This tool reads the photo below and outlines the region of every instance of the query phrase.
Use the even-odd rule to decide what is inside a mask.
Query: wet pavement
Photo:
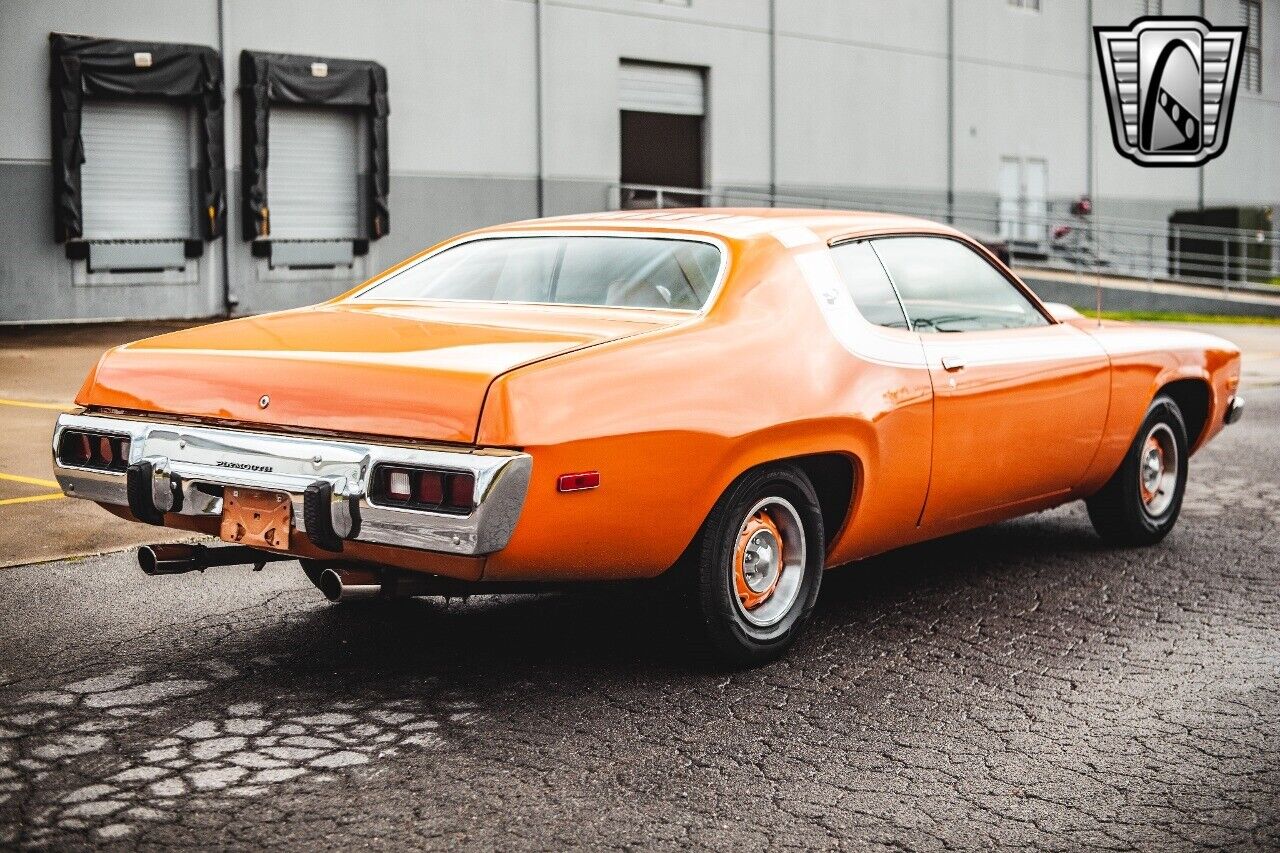
[[[555,595],[328,605],[292,562],[147,579],[125,553],[12,567],[0,579],[0,847],[294,849],[840,848],[861,850],[1008,849],[1276,849],[1280,838],[1280,384],[1251,378],[1246,417],[1193,459],[1183,520],[1162,546],[1130,551],[1101,545],[1078,504],[888,555],[828,573],[810,632],[785,661],[749,672],[723,672],[701,657],[655,595],[634,587],[586,589]]]
[[[32,327],[22,328],[0,327],[0,448],[0,567],[68,556],[94,554],[157,540],[155,528],[122,526],[116,518],[85,502],[63,499],[51,469],[51,437],[58,413],[74,408],[73,400],[84,379],[106,348],[183,327],[180,323],[120,323],[105,325]],[[190,539],[174,533],[161,531],[159,539]]]

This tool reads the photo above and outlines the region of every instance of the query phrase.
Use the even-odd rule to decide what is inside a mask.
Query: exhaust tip
[[[137,553],[138,564],[142,571],[149,576],[153,576],[184,573],[198,568],[197,559],[203,552],[202,546],[176,544],[158,544],[139,547]]]
[[[321,573],[318,583],[321,592],[330,602],[343,602],[360,599],[372,599],[381,595],[383,589],[380,577],[372,572],[356,569],[337,569],[329,568]]]
[[[343,585],[341,577],[334,569],[326,569],[321,574],[319,580],[319,586],[320,590],[327,600],[331,602],[337,602],[342,599]]]
[[[148,546],[141,546],[137,552],[137,558],[140,569],[148,576],[153,576],[157,574],[157,557],[152,547]]]

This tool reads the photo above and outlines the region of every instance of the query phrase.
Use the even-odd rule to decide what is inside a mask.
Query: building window
[[[1010,6],[1016,8],[1023,9],[1029,11],[1037,12],[1041,11],[1041,0],[1008,0]]]
[[[1244,24],[1248,28],[1243,51],[1241,77],[1246,88],[1251,91],[1262,92],[1262,0],[1240,0],[1241,12]]]
[[[1143,0],[1143,16],[1163,16],[1163,0]]]

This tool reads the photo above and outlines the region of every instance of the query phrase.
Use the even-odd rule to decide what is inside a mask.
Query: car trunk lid
[[[691,316],[678,312],[472,303],[362,303],[337,303],[186,329],[117,348],[106,353],[76,398],[80,405],[294,428],[460,443],[472,443],[488,388],[494,378],[516,367],[593,345],[671,325]]]

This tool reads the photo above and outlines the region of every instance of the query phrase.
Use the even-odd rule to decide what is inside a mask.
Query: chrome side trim
[[[129,464],[147,461],[153,466],[152,494],[160,509],[179,503],[173,485],[181,492],[179,515],[220,517],[222,509],[221,487],[241,487],[283,492],[290,496],[295,528],[305,534],[304,491],[316,481],[328,482],[334,491],[330,510],[334,531],[356,541],[461,555],[488,554],[506,547],[524,504],[533,461],[526,453],[494,449],[452,449],[387,445],[256,432],[129,418],[60,414],[53,436],[54,474],[66,495],[127,507],[126,474],[63,464],[58,458],[61,435],[68,428],[128,435],[131,440]],[[459,515],[383,506],[368,500],[373,467],[381,462],[469,472],[475,477],[474,508],[469,515]]]

